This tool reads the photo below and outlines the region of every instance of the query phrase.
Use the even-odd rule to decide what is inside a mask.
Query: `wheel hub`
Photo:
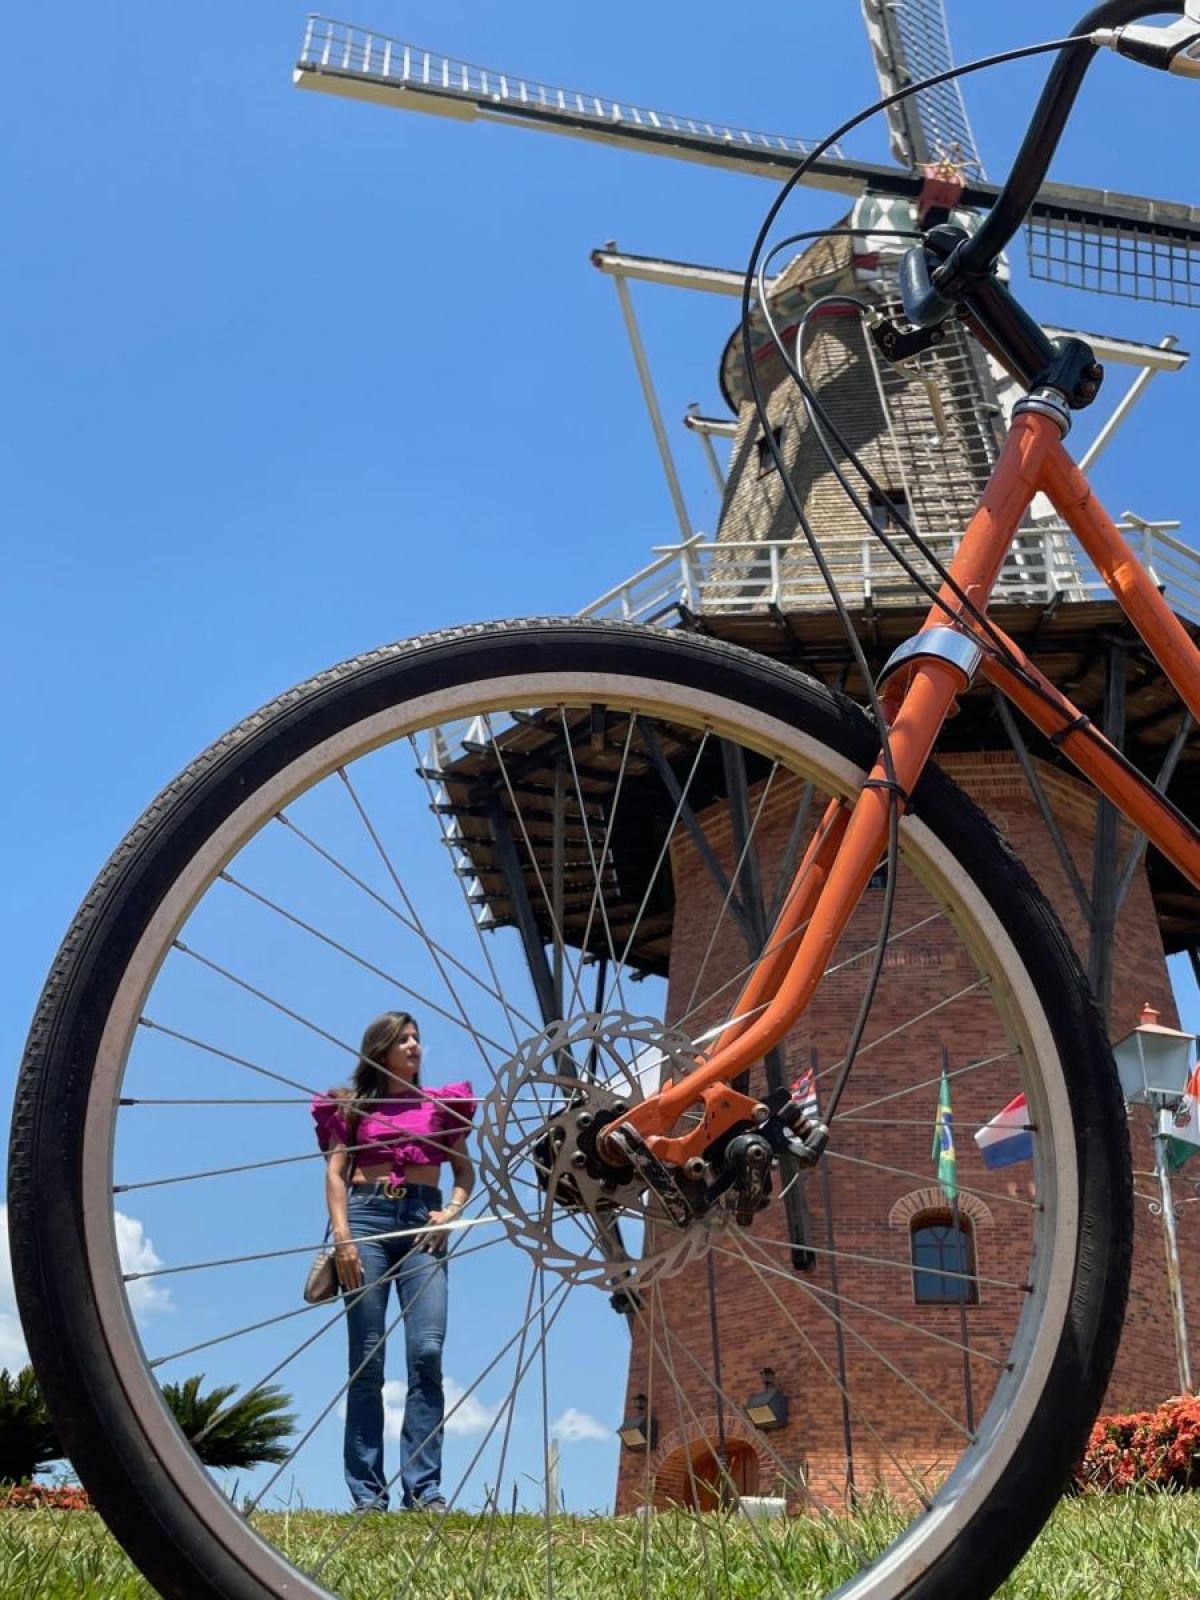
[[[526,1041],[502,1068],[484,1106],[480,1139],[480,1177],[510,1238],[543,1267],[569,1279],[614,1291],[636,1288],[677,1272],[705,1249],[713,1230],[725,1225],[720,1211],[681,1226],[631,1164],[614,1166],[601,1159],[596,1142],[601,1131],[660,1086],[693,1070],[696,1052],[686,1036],[651,1019],[615,1012],[583,1012],[553,1023]]]

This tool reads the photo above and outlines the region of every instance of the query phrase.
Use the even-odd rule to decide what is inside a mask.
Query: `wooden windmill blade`
[[[505,122],[781,180],[809,158],[816,141],[676,115],[479,66],[348,24],[312,15],[293,77],[299,87],[389,106],[469,120]],[[1200,305],[1200,207],[1053,183],[1042,188],[1029,216],[1034,274],[1073,285],[1184,305]],[[893,139],[908,149],[934,150],[934,161],[958,147],[966,183],[958,205],[973,210],[990,210],[1001,190],[974,175],[980,164],[956,84],[916,96],[918,112],[892,120]],[[810,163],[803,184],[856,197],[867,192],[916,200],[926,180],[918,165],[890,166],[847,159],[835,147]],[[903,62],[887,56],[884,36],[873,37],[878,69],[900,75],[949,62],[941,0],[923,0],[901,8],[914,20],[895,35],[908,53]],[[900,15],[876,0],[863,0],[885,17]]]

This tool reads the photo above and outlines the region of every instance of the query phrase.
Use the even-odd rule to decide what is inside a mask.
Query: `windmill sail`
[[[862,0],[863,13],[882,94],[889,97],[912,83],[948,71],[953,65],[944,0]],[[967,115],[959,80],[954,79],[922,91],[887,108],[892,154],[907,168],[917,170],[930,165],[949,163],[965,176],[983,177],[983,170]]]
[[[314,15],[309,18],[293,79],[302,88],[466,120],[500,121],[780,180],[805,161],[804,185],[858,197],[867,193],[916,200],[926,182],[918,166],[896,167],[847,159],[834,147],[810,162],[815,141],[672,114],[593,94],[540,83],[507,72],[468,63],[349,24]],[[1043,222],[1045,275],[1066,282],[1081,282],[1076,256],[1091,270],[1098,236],[1136,235],[1141,252],[1136,293],[1194,305],[1200,292],[1200,208],[1048,183],[1033,204],[1030,220]],[[965,172],[966,184],[957,204],[973,211],[990,209],[1001,191],[975,175],[982,171],[957,86],[952,83],[918,95],[919,112],[907,126],[912,149],[930,152],[932,161],[952,160]],[[903,7],[863,0],[894,33],[907,65],[890,64],[892,74],[918,73],[950,63],[941,0],[906,0]]]
[[[308,18],[303,46],[293,75],[297,86],[465,120],[519,121],[548,130],[708,162],[786,174],[814,149],[818,141],[682,116],[477,65],[338,21],[314,15]]]
[[[1090,217],[1067,209],[1056,215],[1053,207],[1045,207],[1026,222],[1025,235],[1030,272],[1032,277],[1091,292],[1200,309],[1200,251],[1192,232],[1199,214],[1195,208],[1179,208],[1181,226],[1174,232],[1169,215],[1157,215],[1152,222],[1142,219],[1116,221],[1104,211]]]

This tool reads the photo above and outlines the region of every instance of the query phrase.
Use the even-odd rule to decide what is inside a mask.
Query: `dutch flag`
[[[1029,1126],[1025,1095],[1021,1094],[1016,1097],[983,1127],[973,1134],[986,1168],[992,1170],[1032,1158],[1032,1132]]]

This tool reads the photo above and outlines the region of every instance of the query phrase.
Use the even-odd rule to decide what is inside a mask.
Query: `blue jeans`
[[[384,1466],[384,1369],[390,1286],[394,1283],[403,1319],[407,1364],[407,1391],[401,1437],[401,1477],[404,1507],[411,1508],[440,1495],[443,1416],[442,1353],[447,1317],[447,1256],[414,1248],[414,1237],[373,1239],[364,1236],[420,1227],[441,1204],[439,1191],[421,1185],[400,1200],[390,1200],[374,1190],[360,1195],[352,1185],[348,1197],[348,1221],[364,1271],[364,1286],[346,1294],[350,1373],[344,1442],[344,1473],[356,1508],[388,1509],[388,1481]]]

